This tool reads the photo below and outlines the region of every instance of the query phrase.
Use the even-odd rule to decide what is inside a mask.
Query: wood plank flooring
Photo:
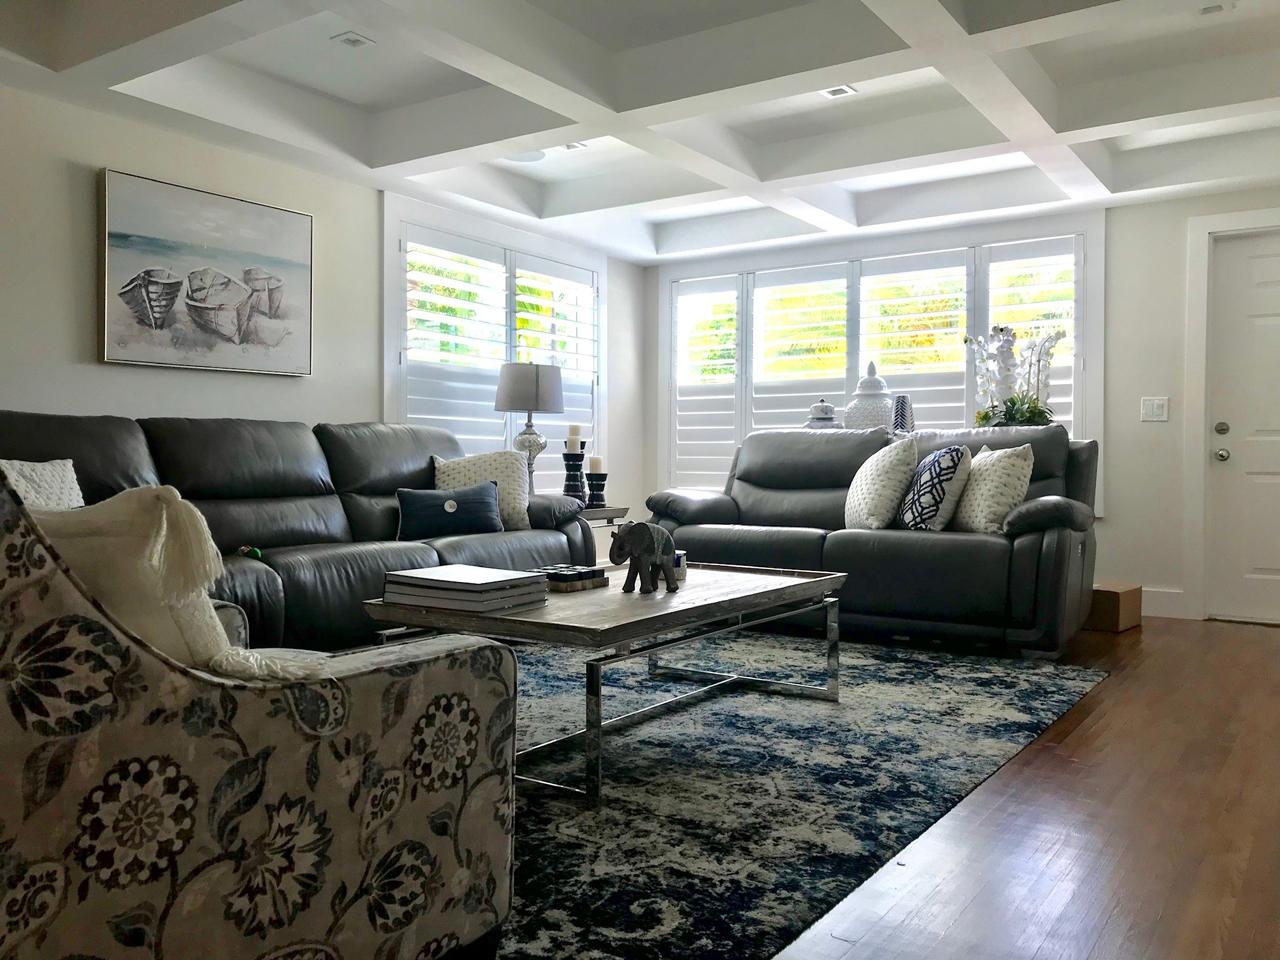
[[[782,953],[776,960],[1185,960],[1261,960],[1280,957],[1280,628],[1148,618],[1142,628],[1121,635],[1081,634],[1064,661],[1110,670],[1109,678]]]

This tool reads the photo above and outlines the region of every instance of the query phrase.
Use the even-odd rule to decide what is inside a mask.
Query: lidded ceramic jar
[[[844,426],[848,429],[866,429],[880,426],[892,429],[894,420],[893,414],[894,400],[885,380],[877,375],[874,362],[868,364],[866,375],[859,380],[853,396],[844,409]]]
[[[810,429],[817,429],[838,428],[840,425],[836,418],[836,408],[822,397],[817,403],[812,404],[809,410],[809,420],[803,425]]]

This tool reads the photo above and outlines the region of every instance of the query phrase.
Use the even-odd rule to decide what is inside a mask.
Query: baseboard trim
[[[1142,587],[1143,616],[1151,616],[1184,619],[1204,619],[1200,613],[1189,610],[1186,596],[1182,588]]]

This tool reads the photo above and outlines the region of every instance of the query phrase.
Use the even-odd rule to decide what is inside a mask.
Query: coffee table
[[[497,614],[478,614],[366,600],[365,611],[377,622],[442,631],[470,633],[503,640],[574,646],[601,653],[585,663],[585,725],[582,730],[518,751],[518,759],[572,741],[582,740],[585,763],[585,789],[517,775],[517,780],[575,794],[594,806],[600,800],[602,736],[605,727],[628,726],[708,696],[743,689],[829,701],[839,701],[838,601],[833,595],[847,579],[844,573],[774,569],[691,563],[678,592],[624,593],[616,586],[573,593],[549,593],[546,606]],[[824,616],[825,684],[815,685],[775,680],[750,675],[662,665],[660,653],[706,638],[808,612],[821,611]],[[650,676],[699,682],[695,689],[607,720],[603,718],[601,688],[604,669],[615,663],[646,657]]]

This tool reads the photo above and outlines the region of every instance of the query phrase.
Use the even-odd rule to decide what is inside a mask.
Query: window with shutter
[[[1076,259],[1073,236],[1048,240],[985,247],[988,260],[988,294],[987,327],[1002,325],[1011,327],[1016,334],[1015,351],[1021,355],[1023,345],[1060,331],[1063,337],[1054,350],[1050,372],[1050,388],[1047,400],[1056,420],[1073,432],[1073,407],[1076,364]]]
[[[456,434],[466,454],[508,449],[512,435],[523,427],[524,416],[494,411],[499,367],[508,361],[554,364],[562,368],[565,399],[564,414],[535,413],[535,425],[549,438],[548,450],[536,461],[535,488],[542,493],[561,489],[564,480],[562,454],[569,424],[581,424],[587,450],[592,450],[599,380],[597,278],[592,271],[407,224],[405,250],[406,332],[404,355],[405,415],[408,422],[442,427]]]
[[[723,484],[740,435],[738,376],[739,336],[739,277],[677,282],[674,293],[675,341],[675,391],[672,472],[675,485],[719,489]]]
[[[967,303],[965,251],[923,257],[862,261],[859,299],[857,372],[862,374],[869,362],[875,362],[878,373],[888,381],[891,391],[910,394],[918,429],[956,428],[966,425],[966,355]]]
[[[752,364],[750,420],[752,430],[797,426],[805,422],[809,407],[820,395],[838,407],[844,404],[848,335],[848,264],[756,273],[752,279],[752,303],[751,344]]]

